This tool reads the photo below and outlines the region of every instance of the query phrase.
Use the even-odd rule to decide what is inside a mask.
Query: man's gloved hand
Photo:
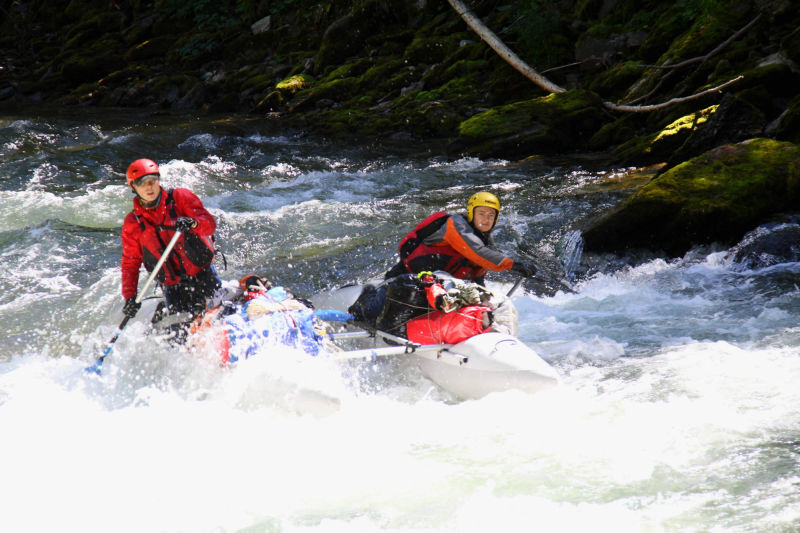
[[[531,264],[526,263],[519,261],[514,261],[513,265],[511,270],[516,272],[520,274],[525,277],[530,277],[536,275],[536,268]]]
[[[132,318],[136,315],[142,304],[137,302],[135,298],[130,298],[125,301],[123,308],[123,312],[126,317]]]
[[[179,217],[176,222],[176,228],[182,232],[185,232],[196,227],[198,223],[194,218],[188,217]]]

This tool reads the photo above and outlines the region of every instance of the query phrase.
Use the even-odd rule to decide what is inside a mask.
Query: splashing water
[[[6,117],[0,121],[0,256],[6,266],[0,273],[0,425],[1,531],[439,531],[789,532],[800,529],[800,328],[799,262],[746,263],[723,249],[698,249],[677,260],[649,259],[634,266],[584,254],[573,223],[613,204],[623,193],[596,185],[613,172],[571,166],[463,159],[450,163],[414,146],[346,146],[257,129],[248,121],[225,128],[215,121],[82,116],[77,118]],[[219,221],[218,242],[228,261],[227,280],[256,271],[304,296],[378,277],[395,262],[396,243],[417,221],[436,210],[460,211],[471,192],[488,188],[504,201],[495,239],[499,248],[512,256],[526,252],[568,279],[575,292],[530,280],[513,296],[520,315],[520,338],[557,368],[563,384],[533,396],[513,391],[459,403],[425,379],[411,360],[401,357],[341,364],[304,359],[283,349],[222,369],[212,354],[176,348],[146,333],[157,300],[150,299],[120,337],[99,378],[87,376],[82,369],[98,355],[122,318],[119,291],[119,228],[132,200],[122,177],[128,163],[139,156],[161,162],[164,184],[193,188]],[[490,274],[489,289],[508,291],[515,279],[509,274]]]

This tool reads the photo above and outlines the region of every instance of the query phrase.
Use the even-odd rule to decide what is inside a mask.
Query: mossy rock
[[[777,122],[774,134],[776,139],[800,143],[800,95],[793,99],[788,107]]]
[[[104,8],[102,4],[92,0],[70,0],[65,7],[61,1],[60,13],[74,20],[79,20],[84,17],[93,17],[95,12],[102,12]]]
[[[359,2],[346,14],[333,22],[324,32],[314,63],[314,73],[319,76],[328,66],[341,64],[348,58],[353,56],[363,49],[369,39],[384,32],[394,36],[406,27],[406,12],[403,0],[364,0]]]
[[[407,67],[402,59],[388,59],[388,60],[380,62],[371,67],[361,76],[361,80],[364,86],[379,86],[395,75],[395,73]]]
[[[285,94],[292,95],[297,93],[302,90],[307,89],[314,85],[315,81],[313,77],[307,74],[299,74],[297,75],[290,76],[282,80],[275,85],[275,90],[279,91]]]
[[[431,101],[419,107],[418,113],[421,122],[425,127],[425,132],[438,137],[445,137],[452,136],[455,131],[457,131],[458,126],[463,119],[463,114],[459,112],[458,108],[447,102],[439,101]]]
[[[370,58],[359,58],[351,62],[346,63],[332,70],[323,78],[323,82],[337,79],[360,76],[369,70],[374,65],[375,61]]]
[[[649,164],[666,161],[670,158],[671,154],[681,147],[697,129],[702,127],[718,109],[717,104],[680,117],[657,131],[634,137],[616,147],[613,151],[614,158],[619,162],[624,163]],[[595,143],[599,140],[594,138]]]
[[[581,20],[587,20],[594,19],[597,15],[604,3],[603,0],[578,0],[573,7],[573,12],[576,19]]]
[[[642,77],[644,71],[641,67],[641,61],[629,61],[618,64],[594,77],[589,85],[589,89],[607,98],[616,98],[620,96],[637,80]]]
[[[324,111],[315,116],[312,127],[314,131],[331,135],[341,136],[366,135],[380,135],[398,130],[396,126],[388,117],[366,110],[348,108],[342,108]]]
[[[120,31],[124,23],[124,14],[118,11],[112,11],[110,12],[104,12],[94,16],[85,19],[69,29],[66,35],[68,43],[67,48],[72,44],[75,37],[81,34],[89,36],[94,39],[107,33],[116,33]]]
[[[639,117],[634,114],[626,114],[615,121],[605,124],[589,139],[587,146],[590,150],[596,151],[608,149],[610,147],[615,147],[626,142],[635,137],[638,126]]]
[[[280,91],[270,91],[265,97],[258,101],[253,111],[262,113],[276,111],[281,109],[288,103]]]
[[[251,76],[246,79],[239,85],[239,89],[243,92],[253,91],[252,92],[260,93],[272,87],[274,79],[274,74],[270,69]],[[295,88],[293,92],[287,91],[288,94],[293,94],[302,88],[298,83],[297,85],[290,86]],[[282,80],[281,84],[287,80]],[[284,89],[288,89],[288,87],[283,87]]]
[[[425,64],[430,65],[442,62],[446,58],[458,50],[460,41],[473,36],[463,33],[450,35],[418,36],[409,44],[404,53],[404,59],[413,65],[420,64]]]
[[[172,36],[167,35],[165,36],[157,36],[151,39],[143,41],[132,47],[125,53],[125,60],[129,62],[134,62],[148,59],[164,57],[171,49],[177,40]]]
[[[188,32],[181,35],[166,55],[167,62],[189,66],[197,66],[212,59],[216,59],[222,50],[222,36],[215,32],[206,32],[198,31],[196,32]]]
[[[668,50],[658,59],[657,64],[665,64],[669,61],[675,63],[706,54],[730,36],[737,28],[730,27],[723,17],[707,15],[703,15],[695,21],[689,29],[672,41]]]
[[[792,32],[781,41],[781,48],[787,57],[800,65],[800,32]]]
[[[585,250],[597,252],[623,252],[630,249],[642,248],[664,252],[670,256],[681,256],[694,245],[718,242],[730,245],[738,241],[744,234],[780,212],[796,211],[800,197],[800,147],[792,143],[756,138],[737,144],[720,146],[669,170],[640,189],[584,231]]]
[[[738,93],[756,87],[763,87],[769,94],[783,97],[797,95],[797,88],[800,83],[800,74],[794,72],[790,66],[785,63],[779,62],[775,62],[743,72],[743,79],[731,87]]]
[[[76,83],[86,82],[96,80],[114,71],[121,69],[125,64],[124,60],[117,53],[112,50],[107,51],[96,55],[92,54],[75,54],[64,61],[61,66],[61,71],[66,80]]]
[[[468,153],[500,156],[504,157],[570,151],[582,148],[605,121],[600,97],[591,91],[574,90],[492,108],[466,120],[459,125],[459,142],[466,147]]]
[[[289,110],[293,112],[309,108],[313,104],[324,99],[329,99],[337,102],[341,102],[346,100],[358,92],[359,82],[359,78],[346,78],[329,81],[331,82],[321,83],[307,89],[303,89],[296,93],[295,97],[289,102]]]
[[[483,59],[462,59],[451,63],[443,63],[432,69],[423,78],[427,86],[434,87],[442,85],[453,79],[476,73],[480,73],[481,77],[485,78],[491,74],[490,61]]]

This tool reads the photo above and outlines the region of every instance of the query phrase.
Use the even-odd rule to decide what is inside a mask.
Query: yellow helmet
[[[467,221],[471,223],[474,217],[474,208],[482,206],[489,207],[496,210],[498,217],[500,212],[500,203],[497,197],[493,193],[482,191],[472,195],[468,201],[467,206]]]

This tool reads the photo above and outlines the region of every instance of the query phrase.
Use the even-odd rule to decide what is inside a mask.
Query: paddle
[[[508,292],[505,296],[509,297],[517,290],[524,280],[524,278],[520,276],[517,280],[513,286]]]
[[[519,248],[523,253],[527,260],[531,262],[536,269],[536,273],[529,277],[531,279],[538,280],[549,289],[554,289],[550,284],[555,283],[559,285],[568,292],[578,293],[574,286],[564,279],[564,275],[554,272],[554,269],[548,265],[545,265],[540,259],[536,257],[529,251],[520,246]],[[516,286],[511,289],[516,290]]]
[[[153,281],[174,247],[182,233],[180,230],[177,230],[162,254],[159,260],[136,297],[135,301],[138,305],[143,300],[146,293]],[[126,315],[118,327],[114,335],[107,344],[105,349],[102,355],[98,357],[94,364],[85,368],[86,372],[94,373],[99,375],[105,358],[111,353],[114,344],[118,339],[122,331],[132,317]]]

